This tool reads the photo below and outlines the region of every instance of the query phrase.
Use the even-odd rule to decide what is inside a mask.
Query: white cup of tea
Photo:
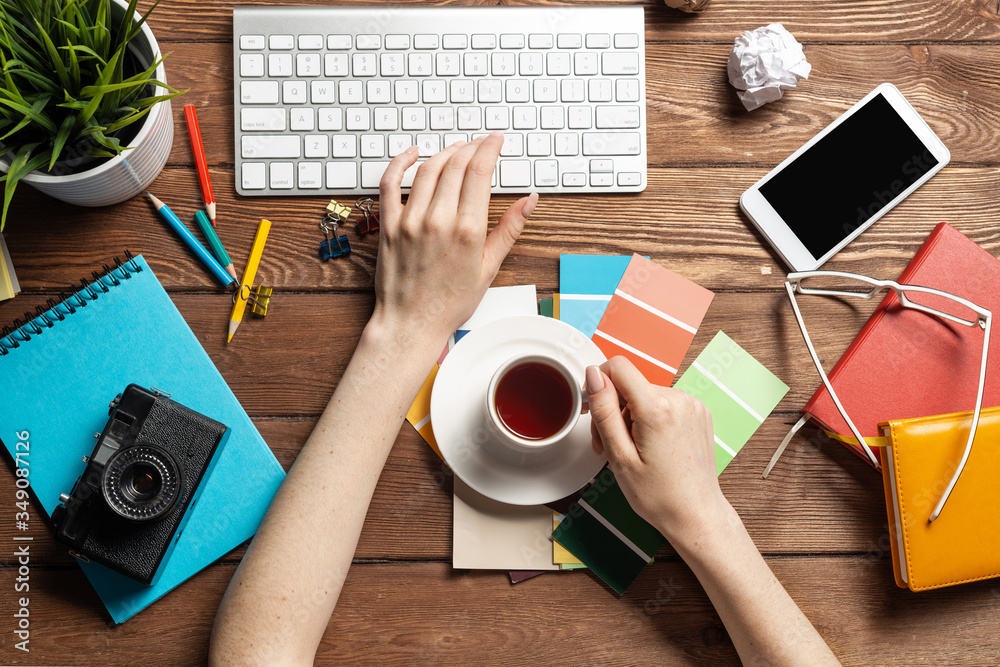
[[[581,414],[583,398],[581,386],[567,366],[555,357],[535,353],[518,355],[504,362],[494,374],[489,384],[486,399],[487,422],[499,440],[511,448],[523,452],[538,452],[558,442],[573,430]]]

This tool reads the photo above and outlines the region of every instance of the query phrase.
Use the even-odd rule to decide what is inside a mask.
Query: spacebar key
[[[361,187],[366,189],[379,188],[381,179],[386,169],[390,163],[387,161],[366,161],[361,163]],[[421,160],[410,167],[405,171],[402,178],[401,187],[407,188],[411,187],[418,167],[425,161]]]
[[[276,135],[259,135],[241,136],[241,154],[243,158],[301,158],[301,144],[299,136],[294,134]]]
[[[584,132],[583,137],[583,154],[587,156],[640,155],[640,133],[636,132]]]

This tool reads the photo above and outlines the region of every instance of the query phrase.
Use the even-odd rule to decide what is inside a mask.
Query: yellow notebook
[[[13,273],[13,268],[5,242],[2,235],[0,235],[0,301],[11,298],[21,291]]]
[[[982,410],[975,441],[965,468],[944,509],[932,524],[927,520],[954,472],[963,453],[971,424],[972,412],[884,422],[878,427],[888,440],[883,459],[883,477],[891,539],[892,560],[897,585],[920,591],[1000,576],[1000,489],[1000,411],[1000,407]]]

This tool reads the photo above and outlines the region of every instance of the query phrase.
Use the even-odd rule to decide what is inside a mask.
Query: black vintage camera
[[[60,495],[61,503],[51,515],[56,539],[71,546],[75,557],[97,561],[148,586],[155,582],[164,556],[176,534],[192,498],[215,452],[228,436],[229,428],[167,398],[132,384],[111,403],[110,417],[90,457],[84,459],[88,465],[69,495]]]

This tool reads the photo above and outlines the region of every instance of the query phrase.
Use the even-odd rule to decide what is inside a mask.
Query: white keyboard
[[[449,144],[501,130],[506,136],[494,176],[493,192],[637,192],[646,187],[646,142],[643,8],[638,6],[592,7],[235,7],[234,11],[235,133],[237,189],[241,195],[338,195],[373,194],[390,159],[415,144],[422,161]],[[409,186],[419,162],[404,175],[404,188]]]

